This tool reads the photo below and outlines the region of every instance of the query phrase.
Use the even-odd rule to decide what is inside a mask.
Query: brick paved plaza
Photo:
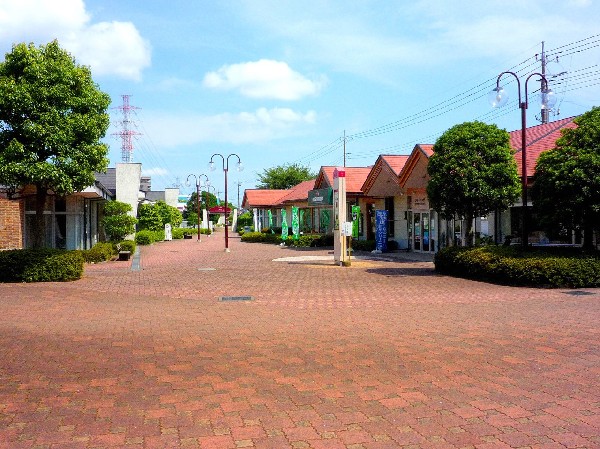
[[[273,262],[274,258],[328,254],[327,250],[302,251],[230,240],[231,253],[224,253],[223,232],[198,243],[195,239],[166,242],[141,248],[141,271],[131,271],[131,262],[113,262],[87,266],[84,279],[73,283],[0,284],[0,448],[256,448],[373,449],[396,448],[600,448],[600,290],[576,291],[504,287],[435,275],[431,263],[402,260],[359,260],[346,269],[321,261]],[[218,301],[219,296],[252,296],[254,301]]]

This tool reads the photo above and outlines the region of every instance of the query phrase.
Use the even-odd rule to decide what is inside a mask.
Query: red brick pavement
[[[587,290],[594,295],[571,296],[563,290],[512,288],[434,275],[431,263],[386,260],[356,261],[348,269],[321,263],[272,262],[276,257],[327,254],[327,250],[302,251],[230,240],[231,253],[223,253],[223,233],[207,238],[159,243],[141,250],[141,271],[130,271],[128,262],[111,262],[87,267],[84,279],[73,283],[0,284],[0,448],[258,448],[371,449],[394,448],[600,448],[600,290]],[[225,302],[216,300],[221,295],[251,295],[255,301]]]

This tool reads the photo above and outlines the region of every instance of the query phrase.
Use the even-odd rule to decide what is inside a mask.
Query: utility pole
[[[546,63],[547,63],[544,46],[545,42],[542,41],[541,64],[542,64],[541,71],[543,76],[541,80],[540,79],[541,85],[541,92],[545,88],[544,83],[544,79],[546,76]],[[549,121],[549,110],[542,105],[541,112],[541,123],[546,125]]]
[[[343,166],[346,167],[346,134],[344,129],[343,138]]]

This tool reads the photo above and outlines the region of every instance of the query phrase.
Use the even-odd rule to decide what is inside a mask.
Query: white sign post
[[[334,259],[335,263],[344,266],[351,265],[346,248],[346,238],[344,230],[344,226],[347,217],[346,194],[346,187],[345,168],[336,169],[333,174],[334,181],[333,192],[333,206],[334,222],[333,226],[334,232]]]

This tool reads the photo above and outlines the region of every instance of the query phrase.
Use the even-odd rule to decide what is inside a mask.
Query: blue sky
[[[144,173],[151,176],[154,191],[180,183],[183,193],[192,191],[183,184],[188,174],[207,174],[219,191],[223,190],[223,172],[209,172],[208,161],[213,153],[240,155],[245,168],[240,174],[230,167],[230,189],[254,187],[258,173],[269,167],[290,163],[308,165],[316,172],[321,165],[343,165],[342,135],[346,134],[347,166],[371,166],[379,154],[409,154],[416,143],[432,143],[445,130],[463,121],[480,120],[511,130],[521,127],[516,86],[510,77],[502,78],[513,103],[493,111],[486,98],[500,72],[511,69],[518,71],[523,83],[527,75],[541,69],[539,58],[542,40],[549,57],[547,72],[559,100],[550,120],[581,114],[600,102],[600,6],[593,0],[537,1],[464,0],[459,3],[439,0],[393,1],[274,1],[252,0],[226,1],[22,0],[0,0],[0,51],[5,54],[15,42],[46,43],[55,38],[74,55],[78,63],[89,65],[100,88],[111,96],[114,108],[121,105],[123,94],[131,95],[130,104],[138,107],[131,116],[140,134],[134,141],[133,161],[142,163]],[[111,134],[119,131],[119,110],[110,109],[113,122],[105,140],[110,144],[111,166],[121,160],[121,140]],[[540,85],[532,79],[529,84],[528,126],[536,124],[539,113],[535,91]]]

